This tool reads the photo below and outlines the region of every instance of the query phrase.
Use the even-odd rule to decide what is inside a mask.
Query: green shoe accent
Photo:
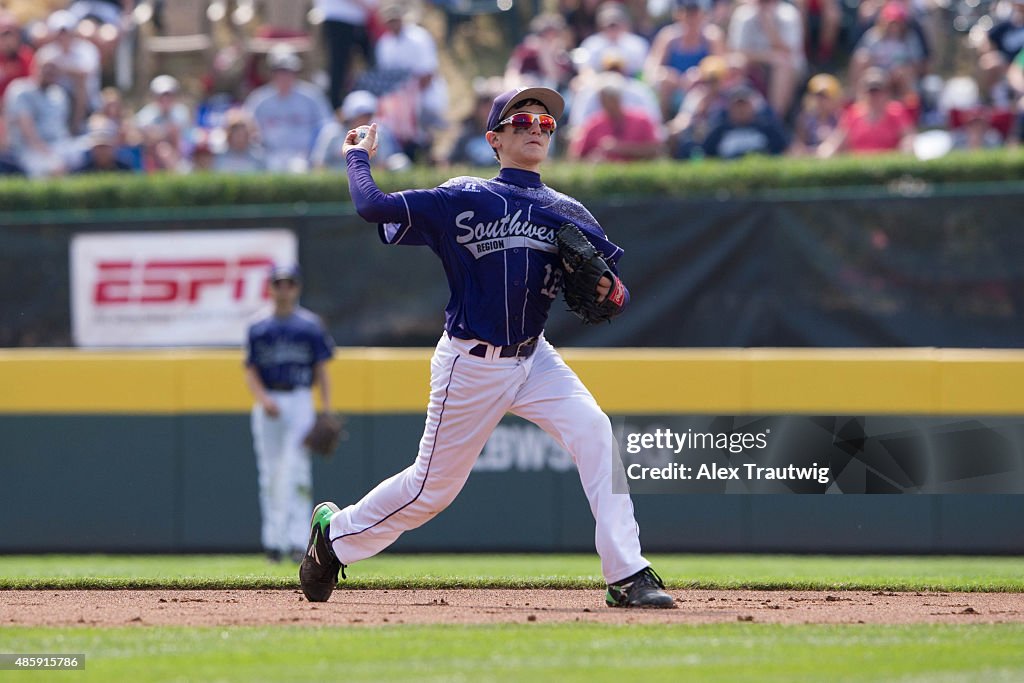
[[[329,537],[329,533],[330,521],[336,510],[333,506],[327,503],[320,503],[313,512],[312,525],[318,525],[325,537]]]

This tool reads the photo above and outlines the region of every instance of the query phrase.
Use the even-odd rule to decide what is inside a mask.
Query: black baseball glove
[[[326,413],[320,413],[311,429],[304,438],[304,444],[314,454],[328,458],[334,454],[343,435],[344,429],[344,422],[340,417]]]
[[[621,312],[625,302],[625,288],[620,280],[613,272],[605,260],[578,227],[571,223],[562,224],[555,236],[560,258],[565,268],[564,285],[564,298],[570,310],[583,320],[586,325],[609,321]],[[599,302],[598,283],[602,277],[607,277],[611,284],[609,294]]]

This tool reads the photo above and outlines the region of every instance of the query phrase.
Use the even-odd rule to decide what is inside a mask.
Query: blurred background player
[[[296,561],[301,560],[308,534],[308,520],[311,513],[312,477],[311,454],[302,442],[316,420],[311,386],[318,386],[322,410],[330,412],[330,386],[324,364],[333,356],[334,343],[319,317],[297,304],[302,287],[298,266],[282,266],[272,269],[269,280],[273,309],[271,315],[253,324],[248,331],[245,377],[248,388],[256,401],[250,417],[258,470],[259,497],[262,516],[261,541],[269,559],[276,562],[289,553]]]

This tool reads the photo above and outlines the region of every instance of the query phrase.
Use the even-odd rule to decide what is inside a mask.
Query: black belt
[[[504,358],[511,358],[515,357],[526,358],[532,355],[537,346],[538,337],[532,337],[518,344],[509,345],[500,347],[499,357]],[[471,355],[482,358],[486,358],[489,345],[484,343],[479,343],[467,352]]]
[[[267,389],[275,391],[289,392],[294,390],[297,388],[295,385],[282,383],[272,383],[267,385]]]

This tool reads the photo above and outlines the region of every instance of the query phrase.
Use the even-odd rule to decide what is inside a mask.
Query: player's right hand
[[[377,149],[377,123],[372,123],[368,126],[361,126],[355,129],[349,130],[345,138],[342,151],[345,156],[351,151],[357,149],[361,149],[366,150],[372,159]]]
[[[280,409],[274,400],[269,397],[263,398],[262,405],[264,410],[268,417],[275,418],[280,415]]]

